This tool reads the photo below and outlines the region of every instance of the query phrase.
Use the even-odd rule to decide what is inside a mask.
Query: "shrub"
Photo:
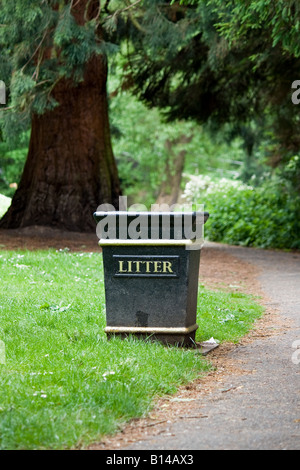
[[[185,200],[190,203],[204,204],[206,210],[210,211],[210,218],[206,226],[206,236],[212,241],[238,245],[282,249],[300,249],[300,198],[297,193],[287,190],[284,181],[278,178],[271,180],[265,181],[258,187],[247,185],[239,181],[232,181],[225,178],[215,181],[208,176],[192,176],[186,185],[184,193]]]
[[[12,197],[14,194],[16,186],[19,183],[23,169],[26,159],[27,151],[28,151],[26,146],[22,147],[24,148],[11,149],[4,143],[0,143],[0,192],[8,197]]]

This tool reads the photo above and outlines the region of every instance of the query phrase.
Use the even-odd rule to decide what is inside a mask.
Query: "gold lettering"
[[[161,270],[161,263],[163,262],[159,261],[155,261],[154,264],[154,271],[155,273],[159,273],[163,272]]]
[[[143,261],[134,261],[134,262],[136,266],[136,272],[138,273],[142,272],[140,270],[140,266],[142,262],[143,264]]]
[[[172,267],[172,263],[168,261],[164,261],[163,264],[163,272],[166,273],[168,272],[173,274],[174,273]]]
[[[146,261],[146,273],[150,273],[150,264],[154,262],[152,261]]]
[[[119,273],[127,273],[127,270],[124,269],[124,261],[119,261]]]
[[[119,274],[126,274],[124,273],[137,274],[141,273],[148,274],[156,274],[160,273],[169,274],[174,274],[172,261],[152,261],[132,260],[120,261],[119,259],[118,264],[119,270]]]

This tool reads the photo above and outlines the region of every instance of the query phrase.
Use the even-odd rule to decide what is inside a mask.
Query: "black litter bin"
[[[203,227],[209,216],[206,212],[181,213],[177,212],[143,212],[137,213],[117,212],[95,212],[94,217],[98,224],[97,233],[100,239],[99,243],[103,251],[106,307],[106,333],[108,337],[115,335],[123,337],[130,335],[157,340],[165,344],[192,345],[195,341],[195,334],[198,327],[196,320],[200,255],[203,244]]]

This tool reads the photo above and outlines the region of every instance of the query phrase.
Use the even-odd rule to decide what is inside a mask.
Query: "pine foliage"
[[[8,84],[9,96],[8,108],[15,113],[2,112],[6,116],[4,130],[8,135],[10,129],[27,128],[31,113],[41,113],[58,105],[50,93],[60,79],[67,78],[75,84],[82,79],[85,65],[93,54],[104,54],[120,46],[125,57],[123,88],[130,89],[147,105],[161,108],[167,120],[192,119],[219,128],[228,123],[233,126],[245,126],[254,121],[264,126],[275,164],[285,154],[292,155],[300,149],[298,109],[291,101],[291,83],[300,77],[300,47],[299,43],[300,7],[296,0],[169,0],[46,0],[42,2],[37,0],[2,0],[0,6],[0,77]],[[84,21],[78,22],[73,14],[75,6],[81,3],[86,5]]]
[[[69,1],[46,0],[42,2],[38,0],[2,0],[0,7],[0,78],[5,81],[8,89],[8,105],[6,109],[1,109],[4,120],[4,131],[9,134],[28,127],[32,113],[40,114],[58,105],[50,94],[57,82],[63,78],[71,79],[75,84],[82,80],[85,65],[93,54],[99,54],[103,53],[99,31],[99,19],[93,15],[89,17],[87,9],[86,18],[82,25],[77,22],[72,11],[76,2]]]
[[[300,77],[300,55],[299,42],[300,8],[297,2],[292,0],[267,1],[233,0],[184,0],[168,2],[150,1],[142,2],[146,11],[138,16],[139,32],[135,31],[129,53],[126,84],[132,88],[137,96],[150,106],[160,107],[168,120],[181,119],[193,119],[201,123],[208,123],[216,129],[228,124],[234,126],[248,126],[254,121],[263,126],[265,138],[268,142],[272,165],[276,166],[282,160],[289,159],[300,149],[298,109],[292,102],[292,82]]]

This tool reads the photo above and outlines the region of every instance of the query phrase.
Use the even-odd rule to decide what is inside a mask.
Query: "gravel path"
[[[208,244],[204,250],[214,249],[242,260],[260,269],[259,280],[263,290],[269,299],[269,306],[276,309],[279,323],[284,327],[279,327],[273,324],[270,328],[270,335],[265,335],[247,343],[243,343],[229,352],[229,359],[243,368],[243,374],[232,374],[229,370],[220,384],[214,387],[211,392],[196,399],[191,413],[161,425],[158,435],[146,435],[133,444],[122,448],[128,450],[199,450],[205,449],[216,450],[255,450],[300,450],[300,348],[300,326],[300,254],[251,249],[213,244]]]

